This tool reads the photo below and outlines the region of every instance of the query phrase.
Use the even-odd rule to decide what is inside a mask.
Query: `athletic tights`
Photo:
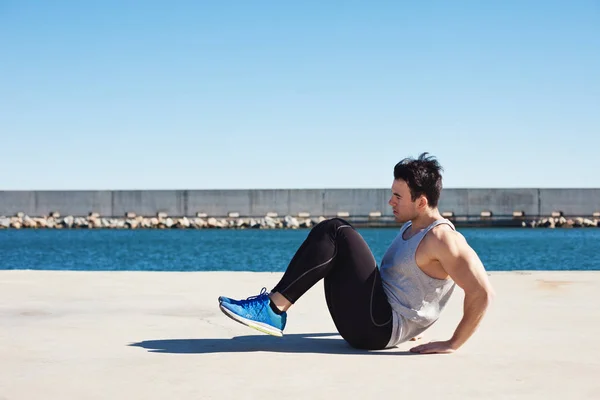
[[[282,278],[272,290],[281,294],[292,303],[296,302],[299,298],[320,280],[323,279],[326,302],[333,321],[340,335],[354,348],[375,350],[385,348],[389,341],[392,331],[392,310],[383,289],[380,273],[373,255],[364,239],[348,222],[339,218],[333,218],[321,222],[313,227],[305,240],[295,254]]]

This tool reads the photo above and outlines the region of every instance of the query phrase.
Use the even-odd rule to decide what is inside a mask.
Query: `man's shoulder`
[[[457,249],[467,244],[466,240],[462,234],[454,229],[453,227],[446,223],[440,223],[429,231],[425,237],[425,240],[429,249],[433,252],[442,249]]]
[[[453,226],[449,225],[452,223],[449,220],[447,223],[445,222],[440,223],[434,227],[429,231],[427,236],[432,237],[437,240],[448,240],[458,236],[462,237],[462,234],[455,230]],[[439,220],[442,221],[447,221],[445,220]]]

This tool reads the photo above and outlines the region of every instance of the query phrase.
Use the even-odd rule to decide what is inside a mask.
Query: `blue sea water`
[[[290,230],[16,230],[0,230],[0,269],[71,270],[214,271],[283,271],[297,249],[308,234],[308,229]],[[488,270],[600,270],[600,229],[588,228],[570,229],[482,228],[465,228],[459,230],[476,251]],[[389,244],[398,233],[398,228],[364,228],[358,230],[365,239],[379,263]]]

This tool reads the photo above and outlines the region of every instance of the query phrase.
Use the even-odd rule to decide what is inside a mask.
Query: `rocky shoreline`
[[[308,228],[326,218],[320,217],[315,219],[307,218],[298,218],[287,216],[280,218],[268,216],[260,218],[225,218],[203,217],[170,217],[164,213],[158,213],[156,217],[148,217],[138,216],[133,213],[128,213],[124,218],[102,217],[96,213],[92,213],[86,217],[67,216],[63,217],[58,213],[52,213],[48,216],[42,217],[31,217],[20,213],[13,217],[6,217],[0,216],[0,229],[129,229],[204,229],[208,228],[265,229],[286,229]]]
[[[127,213],[123,218],[103,217],[96,213],[90,213],[87,217],[63,216],[55,212],[47,216],[41,217],[33,217],[20,213],[12,217],[0,216],[0,229],[290,229],[309,228],[327,218],[321,216],[317,218],[287,216],[281,217],[267,215],[260,218],[248,218],[238,217],[218,218],[201,215],[194,217],[170,217],[165,213],[159,213],[154,217],[138,216],[134,213]],[[527,220],[523,220],[520,225],[526,228],[577,228],[600,227],[600,219],[578,218],[566,218],[562,216]],[[517,221],[513,226],[519,226]]]
[[[592,227],[600,227],[600,219],[592,219],[579,217],[575,218],[566,218],[562,216],[560,217],[555,217],[543,218],[539,220],[534,220],[526,222],[522,222],[522,226],[524,227],[537,228],[535,227],[546,228],[569,228]]]

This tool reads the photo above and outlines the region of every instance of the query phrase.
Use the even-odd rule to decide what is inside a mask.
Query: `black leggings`
[[[272,292],[278,292],[294,304],[300,297],[320,280],[324,277],[324,289],[328,308],[338,332],[353,347],[363,349],[384,349],[392,334],[392,311],[383,289],[380,273],[375,260],[367,244],[362,237],[348,222],[338,218],[333,218],[322,222],[313,227],[306,239],[296,252],[280,282],[273,288]]]

